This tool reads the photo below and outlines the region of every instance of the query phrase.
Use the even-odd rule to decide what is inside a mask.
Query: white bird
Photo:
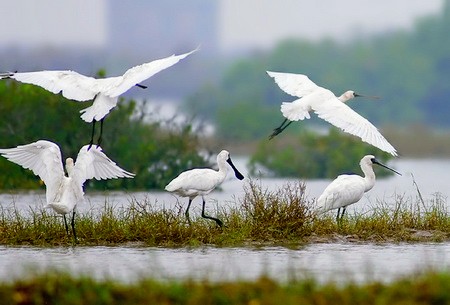
[[[360,162],[360,166],[364,174],[364,177],[354,174],[346,174],[340,175],[333,181],[329,184],[317,200],[317,209],[318,215],[334,209],[338,209],[336,220],[339,221],[344,215],[347,206],[357,202],[361,199],[364,193],[372,189],[375,183],[376,178],[372,166],[373,164],[377,164],[396,173],[396,174],[401,175],[400,173],[389,167],[381,163],[372,155],[365,155]],[[343,208],[341,217],[339,217],[340,213],[340,208]]]
[[[231,166],[234,171],[236,177],[241,181],[244,177],[237,169],[232,162],[229,152],[223,149],[217,156],[218,171],[207,168],[196,168],[181,173],[168,184],[165,188],[165,190],[176,194],[182,197],[189,197],[189,202],[185,214],[188,221],[190,224],[189,209],[193,199],[198,196],[201,196],[203,201],[202,212],[202,217],[213,220],[221,227],[223,223],[220,219],[208,216],[205,213],[205,200],[204,196],[208,194],[225,180],[227,173],[227,163]]]
[[[0,74],[0,78],[10,78],[24,83],[37,85],[55,94],[61,93],[65,98],[76,101],[82,102],[94,100],[91,106],[81,110],[81,118],[85,121],[89,123],[93,122],[93,126],[92,135],[90,143],[92,146],[96,121],[101,121],[101,128],[100,135],[98,139],[98,146],[101,143],[103,120],[106,115],[117,105],[119,96],[127,91],[134,86],[142,88],[148,88],[139,83],[161,71],[177,63],[197,50],[177,56],[174,55],[139,65],[129,69],[121,76],[98,79],[86,76],[70,70],[54,71],[44,71],[16,73],[6,73]]]
[[[67,158],[65,166],[67,173],[65,176],[62,160],[61,152],[59,146],[52,142],[44,140],[40,140],[26,145],[21,145],[14,148],[0,149],[0,154],[7,159],[23,167],[23,168],[32,170],[35,175],[39,176],[46,186],[46,206],[51,208],[57,213],[63,215],[66,231],[68,234],[68,227],[65,215],[73,211],[71,225],[75,242],[76,236],[74,220],[76,211],[76,205],[84,200],[84,196],[83,185],[85,181],[94,178],[98,180],[104,179],[123,178],[133,178],[134,174],[126,171],[118,166],[103,153],[101,147],[97,147],[94,149],[88,149],[90,145],[85,145],[80,149],[75,164],[73,158]]]
[[[310,111],[314,111],[319,117],[341,129],[346,132],[359,137],[364,141],[378,148],[397,157],[396,149],[385,139],[374,125],[345,104],[348,101],[356,97],[365,97],[362,95],[358,94],[353,91],[347,91],[338,98],[329,90],[322,87],[318,86],[305,75],[299,74],[273,72],[267,71],[268,75],[273,78],[280,88],[287,93],[291,95],[300,98],[291,102],[284,102],[281,106],[281,111],[285,119],[281,125],[275,129],[269,138],[271,139],[280,133],[294,121],[296,121],[310,118]],[[370,98],[379,98],[377,97],[372,97],[364,96]]]

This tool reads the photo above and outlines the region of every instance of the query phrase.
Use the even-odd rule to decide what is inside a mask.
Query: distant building
[[[120,53],[151,53],[156,56],[185,52],[200,45],[202,50],[202,54],[216,54],[218,46],[217,23],[218,9],[218,1],[208,0],[136,0],[131,2],[120,0],[109,0],[109,41],[110,49]]]

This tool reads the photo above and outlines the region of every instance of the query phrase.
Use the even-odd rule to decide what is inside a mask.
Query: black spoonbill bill
[[[92,105],[82,110],[81,118],[85,121],[89,123],[93,122],[92,136],[90,143],[92,146],[96,121],[101,121],[101,129],[97,144],[101,145],[103,121],[106,115],[117,105],[119,96],[127,91],[134,86],[142,88],[148,88],[140,83],[151,77],[157,73],[177,63],[197,50],[197,49],[181,55],[174,55],[139,65],[129,69],[121,76],[98,79],[86,76],[70,70],[52,71],[23,72],[7,73],[0,74],[0,78],[11,78],[23,83],[31,84],[39,86],[53,93],[57,94],[61,92],[64,97],[71,100],[82,102],[94,100]]]
[[[22,166],[23,168],[32,170],[35,175],[39,176],[46,186],[46,207],[50,207],[57,213],[63,215],[66,231],[68,234],[68,227],[65,215],[73,212],[71,223],[74,240],[76,241],[75,222],[76,205],[84,200],[84,196],[83,185],[85,181],[94,178],[98,180],[104,179],[123,178],[131,178],[135,175],[126,171],[118,166],[103,153],[101,147],[97,147],[93,149],[88,149],[89,145],[85,145],[80,149],[75,164],[73,158],[67,158],[65,165],[67,176],[64,171],[61,153],[59,146],[52,142],[44,140],[40,140],[32,143],[7,149],[0,149],[0,154],[10,161]]]
[[[329,184],[317,200],[317,212],[321,214],[334,209],[338,209],[336,220],[339,221],[344,215],[347,206],[356,203],[363,197],[364,193],[372,189],[375,183],[376,177],[372,167],[374,163],[394,172],[399,175],[402,175],[395,170],[381,163],[372,155],[365,155],[360,162],[360,166],[364,174],[364,177],[354,174],[344,174],[339,176]],[[340,215],[340,209],[343,208],[341,216]]]
[[[368,143],[394,156],[398,156],[396,150],[381,134],[375,126],[344,103],[356,97],[379,98],[360,95],[351,90],[346,92],[337,98],[330,90],[318,86],[305,75],[299,74],[273,72],[267,71],[268,75],[273,78],[280,88],[287,93],[291,95],[300,98],[291,102],[284,102],[281,106],[281,111],[285,119],[281,125],[275,129],[269,138],[271,139],[280,133],[294,121],[302,120],[310,118],[310,111],[314,111],[320,118],[326,121],[348,133],[361,138],[364,142]]]
[[[237,169],[232,162],[229,152],[223,149],[217,156],[218,171],[207,168],[196,168],[181,173],[168,184],[165,188],[165,190],[176,194],[182,197],[189,197],[189,202],[185,214],[188,221],[190,224],[189,211],[190,205],[195,197],[201,196],[203,201],[202,212],[202,217],[213,220],[221,227],[223,224],[220,219],[209,216],[205,214],[205,200],[204,196],[208,194],[224,181],[227,175],[228,168],[227,163],[231,166],[234,171],[236,177],[241,181],[244,177]]]

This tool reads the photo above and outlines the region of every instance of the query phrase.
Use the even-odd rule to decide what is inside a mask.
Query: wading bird
[[[85,76],[74,71],[67,70],[59,71],[44,71],[16,73],[6,73],[0,74],[0,78],[11,78],[23,83],[31,84],[39,86],[53,93],[57,94],[61,92],[64,97],[71,100],[82,102],[88,101],[93,99],[93,105],[80,111],[82,113],[81,118],[88,123],[93,123],[92,133],[90,144],[92,146],[94,135],[96,122],[100,121],[101,126],[100,135],[97,141],[97,145],[101,145],[104,117],[118,104],[118,97],[134,86],[142,88],[148,88],[140,83],[161,71],[177,63],[197,50],[177,56],[174,55],[139,65],[129,69],[121,76],[98,79],[91,77]]]
[[[224,181],[226,177],[228,168],[227,163],[231,166],[234,171],[236,177],[241,181],[244,177],[237,169],[232,162],[229,152],[223,149],[217,156],[218,171],[207,168],[197,168],[183,172],[169,183],[165,188],[165,190],[176,194],[182,197],[189,197],[189,202],[185,214],[188,221],[190,224],[189,211],[190,205],[195,197],[201,196],[203,201],[201,217],[213,220],[221,227],[223,224],[220,219],[209,216],[205,214],[205,200],[204,196],[208,194]]]
[[[69,233],[68,227],[65,215],[73,211],[71,223],[74,240],[76,241],[75,221],[76,205],[84,200],[84,196],[83,185],[85,181],[94,178],[98,180],[104,179],[123,178],[131,178],[135,175],[126,171],[118,166],[103,153],[101,147],[97,147],[93,149],[88,149],[89,145],[85,145],[80,149],[75,164],[73,158],[67,158],[65,166],[67,173],[67,177],[64,172],[61,153],[59,146],[52,142],[44,140],[40,140],[33,143],[18,146],[14,148],[4,149],[0,149],[0,154],[8,160],[28,169],[32,170],[35,175],[39,176],[46,186],[46,208],[50,207],[57,213],[63,215],[66,232]]]
[[[338,98],[329,90],[318,86],[305,75],[299,74],[273,72],[267,71],[268,75],[273,78],[280,88],[287,93],[291,95],[300,98],[291,102],[284,102],[281,106],[281,111],[285,119],[281,125],[275,129],[269,138],[271,139],[280,133],[294,121],[296,121],[310,118],[310,111],[314,111],[319,117],[346,132],[359,137],[365,142],[393,155],[397,156],[396,149],[383,137],[375,126],[344,103],[356,97],[379,98],[360,95],[352,91],[347,91]]]
[[[360,166],[364,174],[364,177],[354,174],[346,174],[340,175],[326,187],[324,191],[317,200],[317,212],[321,214],[334,209],[338,209],[337,213],[336,222],[343,218],[347,206],[357,202],[361,199],[364,193],[372,189],[375,183],[376,178],[372,167],[374,163],[377,164],[396,173],[396,174],[401,175],[399,172],[381,163],[372,155],[365,155],[360,162]],[[343,209],[340,217],[340,209]]]

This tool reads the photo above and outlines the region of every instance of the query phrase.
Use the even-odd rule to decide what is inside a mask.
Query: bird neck
[[[68,177],[72,177],[73,171],[74,166],[73,163],[66,163],[66,170]]]
[[[217,158],[219,159],[217,159],[218,168],[218,172],[225,176],[227,175],[228,168],[228,164],[227,164],[226,160]]]
[[[374,184],[375,186],[376,177],[374,172],[372,166],[365,164],[360,166],[362,167],[361,168],[365,176],[364,175],[365,187],[365,192],[366,192],[373,188]]]

